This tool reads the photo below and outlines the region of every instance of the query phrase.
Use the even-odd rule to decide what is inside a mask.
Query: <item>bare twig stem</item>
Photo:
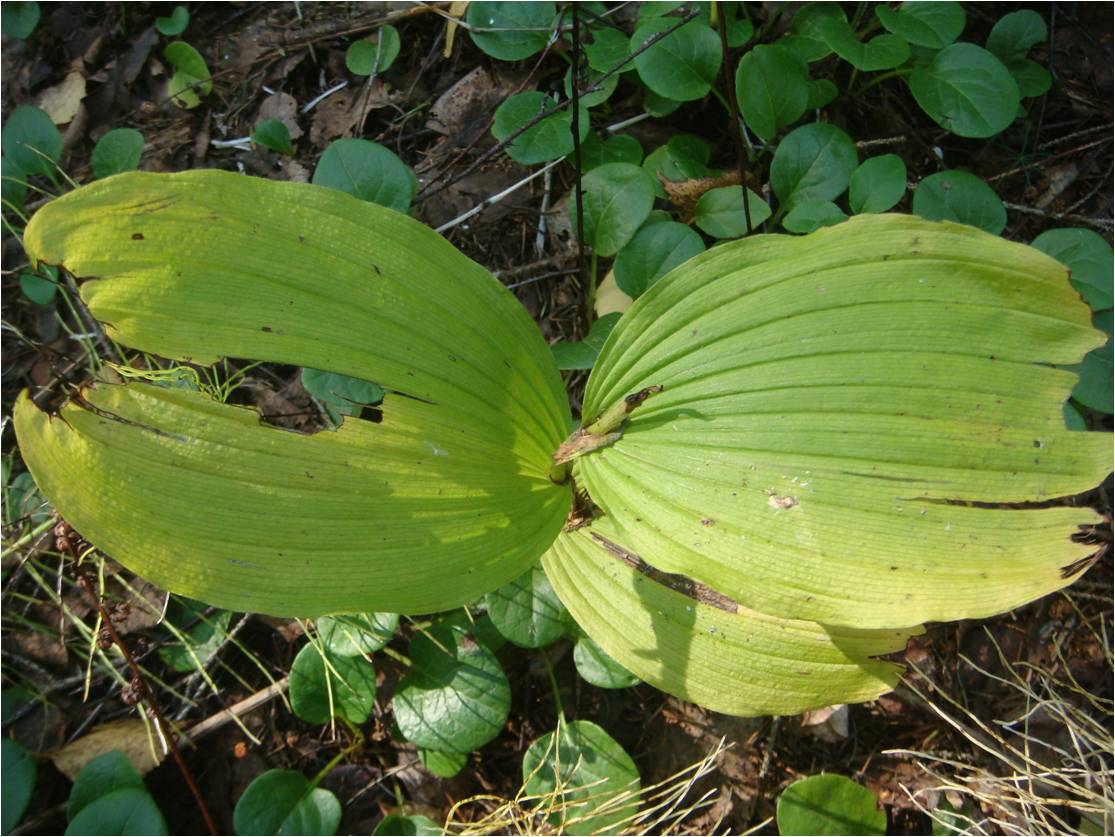
[[[581,48],[579,18],[577,3],[571,4],[573,45],[571,74],[572,104],[572,113],[571,128],[572,133],[575,176],[574,190],[576,213],[576,234],[578,263],[578,274],[581,286],[585,291],[585,323],[586,335],[591,325],[593,316],[592,303],[593,289],[588,286],[595,283],[595,276],[587,276],[585,270],[583,201],[582,178],[582,159],[579,135],[580,124],[579,113],[579,89],[581,81],[580,68]]]
[[[718,28],[722,51],[722,64],[730,111],[729,116],[737,146],[737,166],[739,171],[741,195],[743,203],[746,231],[749,236],[753,228],[748,197],[747,178],[747,148],[742,135],[740,124],[740,115],[734,81],[735,72],[731,64],[727,34],[726,9],[721,3],[716,3],[718,14]]]

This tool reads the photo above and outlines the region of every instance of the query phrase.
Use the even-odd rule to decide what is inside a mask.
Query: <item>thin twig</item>
[[[571,128],[572,132],[575,176],[574,189],[576,216],[577,268],[580,285],[585,291],[585,328],[587,333],[592,324],[594,288],[588,287],[595,282],[595,276],[587,276],[585,269],[583,193],[582,184],[582,159],[579,135],[579,89],[581,82],[580,66],[581,50],[578,4],[573,3],[571,7],[573,24],[572,28],[573,42],[571,75],[572,83],[572,115]]]
[[[751,235],[753,228],[748,197],[747,178],[747,148],[744,142],[740,126],[740,115],[734,81],[735,74],[730,62],[730,55],[727,34],[726,9],[719,3],[715,3],[718,14],[718,28],[722,51],[722,63],[730,110],[730,122],[735,127],[733,132],[737,146],[737,165],[739,173],[741,194],[747,235]]]
[[[544,167],[524,178],[497,194],[485,199],[468,211],[436,228],[435,232],[441,233],[462,223],[480,212],[487,207],[497,203],[508,195],[550,170],[561,162],[560,158],[549,163]]]

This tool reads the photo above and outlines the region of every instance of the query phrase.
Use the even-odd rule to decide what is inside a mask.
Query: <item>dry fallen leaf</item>
[[[698,201],[703,194],[714,188],[739,184],[740,180],[738,170],[733,170],[717,177],[696,178],[680,181],[671,181],[658,172],[658,178],[666,192],[670,201],[680,212],[683,222],[688,223],[692,218]]]
[[[160,743],[150,739],[147,727],[140,718],[127,718],[96,726],[86,734],[51,754],[51,759],[57,768],[73,782],[83,767],[96,757],[115,750],[122,752],[142,776],[158,765],[166,755]],[[158,754],[157,760],[153,752]]]
[[[257,124],[261,121],[268,119],[278,119],[287,127],[291,140],[295,140],[301,137],[304,133],[297,121],[297,102],[291,94],[279,92],[268,96],[260,105],[257,117]]]
[[[39,107],[47,113],[56,125],[63,125],[69,123],[77,113],[81,102],[86,94],[86,81],[83,75],[77,71],[71,71],[61,83],[44,91],[40,96],[38,103]]]
[[[602,317],[610,313],[625,313],[633,302],[632,298],[622,291],[615,280],[614,271],[610,270],[597,288],[595,300],[595,310],[598,317]]]

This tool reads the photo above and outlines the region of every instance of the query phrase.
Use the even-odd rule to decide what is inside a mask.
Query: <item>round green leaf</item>
[[[887,30],[913,44],[934,49],[941,49],[953,43],[963,30],[966,22],[965,13],[960,3],[941,0],[934,2],[916,1],[905,2],[896,10],[883,3],[875,7],[876,14]]]
[[[55,298],[58,288],[57,282],[38,273],[28,271],[20,274],[20,288],[25,298],[38,305],[48,305]]]
[[[881,34],[867,42],[861,42],[845,19],[841,16],[825,18],[820,24],[819,29],[825,43],[842,58],[861,71],[876,71],[889,69],[900,66],[910,57],[910,49],[908,43],[899,36],[888,34]]]
[[[416,192],[416,182],[411,171],[393,152],[379,144],[362,139],[347,138],[333,141],[321,156],[312,178],[314,184],[341,190],[361,199],[406,213]]]
[[[468,5],[466,20],[470,27],[469,34],[475,45],[488,55],[500,60],[513,61],[530,57],[544,48],[549,40],[556,14],[556,8],[554,2],[498,2],[486,0],[480,1],[475,0]]]
[[[254,779],[237,802],[233,814],[234,831],[240,835],[334,835],[339,825],[342,813],[340,802],[332,792],[318,788],[310,789],[310,782],[299,772],[275,769],[268,771]]]
[[[168,833],[165,819],[151,795],[143,788],[125,787],[98,798],[82,808],[71,821],[65,835],[164,835]]]
[[[847,219],[845,213],[832,202],[805,202],[795,204],[792,210],[783,218],[782,225],[789,232],[800,234],[807,234],[825,226],[830,226],[841,222]]]
[[[790,49],[778,44],[757,46],[744,54],[737,67],[735,77],[737,96],[741,113],[749,128],[762,139],[769,140],[783,127],[793,123],[804,114],[809,101],[808,72],[806,63]]]
[[[169,17],[157,17],[155,21],[155,26],[158,31],[165,36],[174,37],[183,33],[189,24],[190,16],[186,6],[176,6]]]
[[[444,778],[451,778],[459,773],[468,763],[468,755],[463,753],[448,753],[429,749],[419,748],[418,753],[420,759],[428,770],[435,775]]]
[[[95,758],[83,768],[75,780],[67,802],[67,819],[71,821],[86,807],[98,799],[120,789],[129,788],[145,790],[142,779],[129,759],[121,751],[111,751]]]
[[[681,102],[667,97],[661,96],[648,88],[644,90],[643,99],[643,108],[652,116],[660,118],[669,115],[675,111],[681,106]]]
[[[23,40],[28,39],[37,26],[41,17],[41,11],[37,2],[5,2],[0,8],[0,30],[4,35]]]
[[[289,129],[280,119],[265,119],[258,124],[252,134],[252,142],[279,153],[290,154],[293,150]]]
[[[598,726],[590,721],[559,722],[557,733],[547,733],[532,744],[523,757],[524,790],[527,795],[544,797],[539,804],[554,810],[548,820],[567,834],[580,835],[613,832],[638,811],[638,797],[633,795],[640,789],[639,773],[633,761],[620,745]]]
[[[583,228],[586,243],[599,256],[607,257],[615,255],[634,235],[652,209],[655,195],[653,181],[641,167],[626,163],[610,163],[598,167],[587,173],[582,179],[584,215]],[[571,229],[577,231],[576,202],[569,200]]]
[[[625,668],[611,657],[589,636],[581,636],[574,649],[574,661],[577,672],[584,680],[600,688],[611,689],[628,688],[640,682],[639,678]]]
[[[356,75],[367,76],[384,72],[394,63],[401,49],[401,40],[397,29],[390,25],[384,25],[367,38],[353,42],[346,51],[345,62],[349,71]]]
[[[1049,71],[1031,59],[1025,59],[1018,63],[1007,66],[1018,86],[1021,96],[1026,98],[1040,96],[1047,92],[1052,84],[1052,77]]]
[[[1087,431],[1087,424],[1083,416],[1070,400],[1063,405],[1063,412],[1066,428],[1073,431]]]
[[[510,641],[519,646],[529,648],[540,648],[551,644],[564,635],[567,615],[540,566],[536,564],[520,577],[486,596],[488,614],[499,632]]]
[[[300,650],[291,667],[289,689],[292,708],[296,715],[309,723],[320,724],[328,723],[332,717],[337,716],[356,724],[363,724],[370,715],[374,702],[376,687],[375,671],[372,663],[361,656],[343,656],[328,654],[324,658],[315,643],[309,643]]]
[[[824,41],[823,26],[829,19],[847,23],[846,15],[838,3],[824,2],[809,2],[802,5],[795,13],[790,26],[790,34],[778,41],[804,60],[811,63],[826,57],[833,52]]]
[[[1069,268],[1071,282],[1095,312],[1111,308],[1113,304],[1112,281],[1115,271],[1112,246],[1095,231],[1078,228],[1060,228],[1046,231],[1033,240],[1032,246],[1053,257]]]
[[[779,833],[783,835],[882,835],[886,833],[887,820],[885,811],[879,809],[877,801],[872,792],[846,777],[834,774],[822,774],[805,778],[790,785],[778,799],[776,816]]]
[[[109,131],[98,140],[92,153],[91,162],[94,177],[99,179],[123,172],[137,170],[144,147],[144,136],[137,130],[130,128],[117,128]]]
[[[792,208],[796,203],[830,201],[838,197],[848,186],[851,174],[857,166],[858,158],[855,144],[845,132],[830,124],[813,124],[800,127],[789,133],[777,147],[772,161],[770,179],[772,188],[783,207]]]
[[[679,134],[674,136],[665,144],[660,146],[650,153],[642,163],[642,169],[652,176],[656,195],[664,200],[667,196],[665,189],[657,174],[672,182],[676,182],[719,174],[707,166],[710,153],[709,145],[703,140],[690,134]]]
[[[590,132],[581,146],[581,167],[583,173],[607,163],[619,162],[639,165],[643,159],[643,150],[637,139],[629,135],[621,134],[602,140]]]
[[[583,95],[579,97],[579,102],[586,107],[594,107],[606,101],[612,94],[618,85],[620,74],[613,74],[600,82],[601,73],[590,71],[582,82],[581,89],[589,88],[599,84],[600,89]],[[567,98],[572,98],[572,67],[566,73],[563,79],[563,89]]]
[[[695,209],[694,220],[698,227],[712,237],[722,239],[737,238],[748,233],[741,189],[738,185],[710,189],[699,198]],[[753,232],[771,215],[770,206],[758,195],[748,188],[747,193],[748,208]]]
[[[582,44],[584,53],[590,67],[600,73],[608,72],[621,63],[629,55],[629,37],[620,30],[609,27],[592,30],[592,41]],[[623,73],[634,69],[633,65],[629,64],[624,67]]]
[[[591,369],[610,333],[621,317],[620,313],[610,313],[593,321],[588,333],[583,340],[559,342],[551,345],[554,360],[559,370],[570,370]]]
[[[530,165],[560,158],[573,151],[572,124],[572,110],[568,107],[541,120],[516,138],[506,149],[508,156],[523,165]],[[540,113],[553,109],[555,101],[541,91],[528,91],[508,97],[497,109],[493,118],[492,133],[499,141],[507,138]],[[590,125],[586,106],[582,103],[579,124],[581,139],[587,137]]]
[[[1015,120],[1020,102],[1020,92],[1016,82],[1001,61],[985,49],[968,43],[957,43],[940,51],[927,66],[916,68],[908,78],[910,89],[920,107],[943,128],[962,137],[983,138],[993,136],[1008,127]]]
[[[992,188],[977,176],[963,171],[949,170],[929,176],[918,184],[913,197],[913,213],[929,220],[949,220],[980,228],[995,235],[1001,233],[1007,222],[1006,209]]]
[[[179,106],[187,109],[195,107],[200,103],[200,97],[209,94],[212,90],[211,74],[203,57],[194,47],[183,41],[175,41],[167,45],[164,54],[168,62],[176,71],[168,83],[167,95]]]
[[[366,406],[378,404],[384,399],[384,390],[375,383],[326,371],[304,368],[301,374],[301,383],[308,393],[320,401],[325,408],[331,420],[339,424],[344,415],[359,415]]]
[[[25,747],[15,740],[4,737],[0,743],[0,760],[0,803],[0,829],[5,834],[10,833],[20,821],[30,800],[37,778],[37,765]]]
[[[1094,320],[1096,327],[1106,332],[1108,336],[1106,343],[1088,353],[1080,365],[1072,368],[1080,372],[1080,377],[1072,392],[1072,399],[1094,410],[1110,415],[1113,411],[1113,361],[1112,332],[1112,311],[1105,311],[1095,316]]]
[[[396,613],[369,613],[361,614],[323,616],[316,620],[316,626],[322,642],[330,656],[340,656],[344,657],[367,655],[379,650],[389,642],[397,629],[400,616]]]
[[[851,175],[849,185],[849,204],[853,212],[857,214],[885,212],[894,207],[904,196],[906,189],[906,165],[899,155],[887,154],[867,159],[855,169]]]
[[[490,650],[472,640],[461,629],[442,624],[433,626],[426,633],[415,635],[409,648],[413,669],[400,681],[393,700],[395,719],[404,736],[419,747],[451,753],[467,753],[486,744],[498,735],[507,719],[510,708],[510,686],[500,664]]]
[[[833,101],[839,94],[839,90],[835,84],[827,79],[810,79],[807,83],[808,96],[807,103],[807,109],[819,109]]]
[[[1024,60],[1032,47],[1047,40],[1048,32],[1045,20],[1035,11],[1028,8],[1006,14],[996,22],[986,42],[986,48],[1009,67]]]
[[[408,815],[392,814],[383,818],[372,832],[373,835],[385,835],[389,837],[420,837],[440,835],[444,833],[443,829],[429,818],[423,815]]]
[[[644,226],[619,253],[613,265],[616,281],[621,290],[632,298],[637,298],[658,279],[673,268],[705,250],[704,244],[700,236],[688,226],[674,221]]]
[[[640,78],[649,89],[662,97],[683,102],[705,97],[716,82],[722,58],[722,52],[717,34],[707,25],[695,20],[675,30],[635,57],[634,62]],[[636,30],[629,43],[632,52],[640,48],[649,38],[676,25],[678,21],[667,18],[655,18],[642,23]]]
[[[0,184],[2,184],[2,197],[3,211],[21,210],[25,202],[28,189],[26,181],[26,174],[4,156],[0,156]]]
[[[17,169],[27,174],[54,175],[62,150],[62,137],[49,116],[40,108],[28,105],[21,105],[13,110],[4,124],[0,139],[5,158]]]
[[[458,627],[493,652],[499,650],[506,645],[507,641],[494,625],[488,613],[473,614],[468,607],[461,607],[439,617],[437,623]]]

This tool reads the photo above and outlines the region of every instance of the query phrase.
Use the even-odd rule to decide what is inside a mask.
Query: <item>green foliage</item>
[[[392,638],[397,629],[400,616],[395,613],[370,613],[362,614],[323,616],[316,620],[316,626],[322,642],[327,652],[332,656],[351,656],[368,655],[383,648]]]
[[[209,69],[203,57],[194,47],[184,41],[174,41],[165,47],[164,56],[175,71],[168,83],[167,94],[180,108],[191,109],[199,105],[202,97],[212,92],[213,86]]]
[[[292,664],[290,674],[290,693],[291,705],[296,715],[309,723],[320,724],[328,723],[335,716],[357,725],[363,724],[371,714],[376,692],[376,675],[372,663],[361,656],[342,656],[329,653],[323,654],[317,645],[312,642],[302,647]]]
[[[632,240],[618,253],[613,267],[617,284],[622,291],[633,298],[637,298],[656,281],[672,269],[704,251],[705,247],[701,237],[688,226],[672,221],[646,225],[638,231]]]
[[[20,105],[13,110],[4,124],[0,139],[5,160],[20,172],[32,175],[43,175],[53,178],[62,150],[62,137],[50,118],[42,109],[28,105]]]
[[[559,639],[565,633],[568,615],[552,588],[548,579],[539,565],[535,565],[522,576],[486,596],[488,614],[498,631],[511,642],[524,648],[540,648],[551,644]]]
[[[336,833],[342,814],[341,804],[333,792],[315,787],[299,772],[283,770],[270,770],[254,779],[237,802],[233,812],[234,831],[239,835],[332,835]]]
[[[381,403],[385,395],[383,389],[374,383],[327,371],[304,368],[301,374],[301,382],[306,391],[320,402],[333,422],[339,425],[345,415],[359,415],[365,407]]]
[[[508,61],[515,61],[531,57],[544,48],[549,40],[550,31],[557,13],[554,2],[525,2],[518,0],[511,2],[499,2],[495,0],[475,0],[468,5],[466,17],[471,38],[478,48],[493,58]]]
[[[698,227],[712,237],[722,239],[737,238],[747,233],[743,196],[740,186],[726,186],[712,189],[704,193],[698,201],[695,210],[694,220]],[[764,221],[771,216],[771,207],[759,196],[748,188],[747,193],[747,202],[753,231],[757,230]]]
[[[800,203],[831,201],[841,195],[849,185],[851,175],[858,165],[858,156],[855,144],[845,132],[833,125],[817,123],[800,127],[790,132],[777,147],[771,164],[770,179],[772,189],[783,207],[789,209]]]
[[[385,835],[385,837],[433,837],[444,833],[441,827],[424,815],[410,815],[392,814],[383,818],[372,832],[373,835]]]
[[[257,144],[276,152],[286,154],[294,153],[289,130],[281,120],[272,118],[263,120],[258,124],[252,134],[252,141]]]
[[[826,17],[820,22],[819,32],[827,46],[860,71],[875,71],[891,69],[905,63],[910,55],[910,47],[906,40],[895,35],[887,34],[878,35],[867,42],[861,42],[843,16]]]
[[[608,163],[624,163],[639,165],[643,159],[643,150],[638,140],[629,135],[621,134],[602,140],[590,131],[581,145],[582,172],[586,172]]]
[[[393,152],[381,145],[367,140],[347,138],[331,142],[319,160],[312,178],[312,183],[346,192],[363,200],[382,205],[400,212],[407,212],[417,190],[415,175]]]
[[[38,2],[30,2],[14,1],[4,3],[0,8],[0,32],[9,37],[24,40],[30,37],[36,28],[41,18],[41,11]]]
[[[790,232],[800,234],[807,234],[825,226],[830,226],[846,220],[847,216],[837,205],[829,201],[808,201],[795,204],[782,220],[783,227]]]
[[[844,776],[833,774],[820,774],[799,780],[790,785],[778,799],[776,817],[780,835],[882,835],[886,833],[887,820],[885,811],[879,809],[874,793]]]
[[[139,131],[131,128],[117,128],[107,132],[98,140],[92,153],[91,162],[94,177],[100,179],[116,174],[137,169],[144,149],[144,137]]]
[[[914,45],[935,49],[941,49],[953,43],[965,28],[966,16],[961,3],[944,0],[940,2],[926,2],[922,0],[907,1],[896,10],[883,3],[875,7],[876,15],[887,30]]]
[[[1058,260],[1070,269],[1070,281],[1095,312],[1113,308],[1112,278],[1115,273],[1112,247],[1098,234],[1092,230],[1076,228],[1060,228],[1046,231],[1033,240],[1032,246]]]
[[[41,265],[37,271],[25,271],[20,274],[20,288],[23,296],[33,303],[39,305],[49,305],[54,299],[58,290],[58,269],[49,265]]]
[[[542,801],[555,809],[547,819],[566,834],[581,835],[612,832],[638,809],[639,773],[633,761],[620,745],[598,726],[590,721],[566,722],[559,719],[557,732],[548,733],[531,744],[524,756],[522,766],[524,790],[527,794],[553,798]],[[633,795],[617,804],[613,799],[624,791]]]
[[[619,85],[620,73],[615,73],[604,79],[601,73],[590,70],[581,84],[581,89],[590,89],[598,85],[600,89],[579,96],[579,102],[586,107],[594,107],[603,103],[609,99]],[[563,88],[566,98],[572,98],[572,67],[566,73],[563,79]]]
[[[165,36],[171,37],[175,37],[182,34],[188,26],[190,19],[188,9],[184,6],[179,5],[174,7],[170,16],[164,17],[157,17],[155,21],[155,26],[158,31]]]
[[[609,335],[619,320],[621,315],[617,313],[612,313],[594,320],[584,340],[553,343],[551,347],[557,368],[561,370],[570,370],[591,369]]]
[[[25,747],[15,740],[5,737],[0,742],[0,811],[0,831],[7,835],[18,824],[28,805],[37,780],[37,765]]]
[[[418,754],[420,759],[425,767],[436,776],[444,778],[451,778],[459,773],[468,764],[468,755],[463,753],[447,752],[418,748]]]
[[[183,640],[168,642],[159,648],[158,653],[163,662],[173,670],[179,672],[195,671],[209,659],[221,646],[227,638],[231,615],[227,610],[216,610],[207,614],[208,607],[202,603],[173,596],[167,610],[167,623],[174,625],[185,625],[197,623],[185,633]]]
[[[1048,91],[1052,83],[1052,77],[1045,68],[1026,56],[1031,47],[1047,40],[1047,29],[1044,19],[1034,10],[1024,9],[1004,15],[995,25],[988,38],[986,46],[1007,68],[1014,78],[1023,97],[1039,96]]]
[[[629,53],[629,38],[619,29],[605,27],[593,30],[592,42],[583,44],[584,54],[590,68],[600,73],[608,72],[627,57]],[[631,65],[627,65],[622,72],[628,72],[634,69]]]
[[[849,205],[854,213],[876,213],[885,212],[893,208],[905,195],[907,170],[904,162],[897,154],[887,154],[865,160],[851,173],[849,185]]]
[[[1113,412],[1113,368],[1112,311],[1108,310],[1095,314],[1094,325],[1106,333],[1107,341],[1104,345],[1089,352],[1079,366],[1071,367],[1081,375],[1072,393],[1072,399],[1089,408],[1109,415]]]
[[[626,163],[610,163],[596,167],[582,178],[584,215],[583,224],[585,243],[599,256],[614,256],[632,239],[652,209],[655,195],[653,181],[640,167]],[[572,229],[577,230],[576,203],[572,199],[568,205]]]
[[[83,808],[70,822],[65,835],[164,835],[168,833],[165,819],[151,795],[143,788],[123,788],[99,797]]]
[[[617,689],[628,688],[640,682],[638,677],[629,671],[611,657],[590,637],[581,636],[574,647],[574,661],[577,672],[584,680],[597,687],[608,689]]]
[[[395,61],[401,51],[401,40],[397,29],[388,24],[382,26],[367,38],[353,42],[346,51],[345,62],[349,71],[358,76],[370,76],[385,72]]]
[[[0,156],[0,183],[2,187],[1,195],[3,207],[3,212],[16,211],[22,211],[26,199],[28,188],[25,173],[8,160],[7,156]]]
[[[949,220],[974,226],[996,235],[1004,229],[1007,221],[1006,210],[994,190],[979,178],[967,172],[950,170],[930,175],[918,184],[913,197],[913,210],[915,214],[930,220]]]
[[[709,92],[716,81],[722,59],[721,47],[717,36],[708,26],[691,20],[635,57],[634,62],[640,78],[652,92],[668,99],[684,102],[702,98]],[[638,26],[630,40],[630,48],[633,53],[651,37],[676,25],[678,21],[667,18],[652,18]]]
[[[939,51],[928,65],[915,68],[908,78],[910,89],[920,107],[943,128],[962,137],[985,138],[999,133],[1011,124],[1017,115],[1020,102],[1020,92],[1017,84],[1005,66],[990,52],[973,44],[957,43]]]
[[[67,817],[71,822],[86,807],[100,798],[121,789],[137,789],[144,790],[143,780],[128,758],[121,751],[112,751],[94,758],[81,771],[75,780],[67,802]]]
[[[735,81],[740,110],[749,128],[762,139],[769,140],[782,128],[798,120],[804,113],[809,102],[808,71],[805,62],[790,49],[781,44],[758,45],[744,55],[737,66]]]
[[[463,630],[445,624],[432,626],[427,632],[413,636],[410,647],[411,669],[398,685],[393,703],[396,722],[404,736],[419,747],[445,753],[467,753],[484,745],[497,736],[505,723],[510,709],[510,686],[500,664],[490,650],[469,638]]]
[[[5,480],[3,512],[5,525],[12,525],[23,518],[33,525],[37,525],[49,518],[51,512],[29,472],[24,471],[9,481]]]
[[[572,111],[568,107],[543,119],[524,132],[507,147],[507,153],[514,160],[524,165],[539,163],[562,157],[573,151],[574,145],[571,131]],[[493,120],[492,133],[499,140],[507,138],[533,118],[554,107],[554,101],[545,94],[538,91],[529,91],[509,97],[497,108]],[[579,124],[581,141],[587,137],[589,129],[588,110],[582,104]]]

